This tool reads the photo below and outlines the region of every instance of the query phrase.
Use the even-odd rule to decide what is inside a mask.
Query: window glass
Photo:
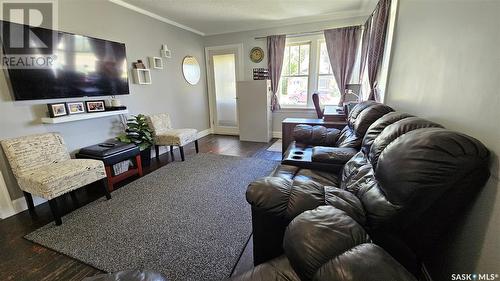
[[[304,43],[300,44],[291,44],[286,46],[285,48],[282,72],[279,89],[279,97],[280,105],[287,107],[306,107],[308,99],[309,73],[310,51],[310,43]]]
[[[333,75],[325,42],[321,42],[320,45],[319,59],[318,82],[317,91],[319,95],[321,105],[337,105],[340,99],[340,92],[337,85],[336,81]]]

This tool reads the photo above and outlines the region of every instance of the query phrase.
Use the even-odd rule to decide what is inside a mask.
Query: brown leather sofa
[[[288,165],[292,165],[307,168],[330,171],[334,170],[339,171],[346,162],[359,151],[363,137],[371,124],[386,114],[394,110],[386,105],[372,101],[365,101],[355,106],[349,115],[347,121],[347,125],[341,130],[333,128],[326,128],[322,126],[298,125],[294,128],[294,142],[291,143],[284,155],[282,163]]]
[[[340,175],[333,173],[287,165],[278,166],[272,175],[258,180],[249,185],[246,196],[252,207],[254,254],[255,269],[231,280],[414,280],[419,273],[421,260],[432,253],[438,239],[485,183],[489,176],[488,162],[489,152],[481,142],[469,136],[445,129],[439,124],[404,113],[392,112],[385,115],[372,124],[363,138],[361,150],[345,164]]]

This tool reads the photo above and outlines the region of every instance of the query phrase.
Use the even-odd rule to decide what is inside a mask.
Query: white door
[[[240,79],[240,69],[241,65],[240,61],[241,45],[232,45],[230,46],[210,47],[206,48],[209,85],[211,124],[215,134],[223,134],[236,135],[239,133],[238,128],[238,118],[236,100],[236,81]]]

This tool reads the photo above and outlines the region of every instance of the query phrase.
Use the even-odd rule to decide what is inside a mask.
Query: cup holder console
[[[287,163],[293,165],[300,165],[304,164],[309,163],[311,162],[312,150],[311,148],[304,148],[294,147],[287,151],[287,152],[284,158],[285,164]]]

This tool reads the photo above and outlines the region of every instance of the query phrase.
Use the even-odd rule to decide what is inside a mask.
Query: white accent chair
[[[183,147],[189,143],[194,142],[196,151],[197,154],[199,151],[197,136],[197,129],[173,129],[171,125],[171,120],[169,114],[165,113],[160,113],[147,116],[147,120],[150,128],[153,130],[156,155],[157,159],[159,156],[159,146],[169,146],[172,160],[174,160],[173,146],[178,146],[179,148],[182,161],[185,160]]]
[[[62,221],[57,205],[56,198],[69,192],[74,203],[78,206],[78,202],[74,191],[91,183],[101,180],[103,185],[104,190],[107,200],[112,199],[108,190],[104,163],[98,160],[84,159],[71,159],[64,142],[63,138],[57,133],[43,133],[45,134],[30,135],[1,141],[2,146],[11,168],[21,190],[23,191],[30,213],[34,214],[34,207],[32,195],[34,195],[48,200],[56,225],[60,225]]]

